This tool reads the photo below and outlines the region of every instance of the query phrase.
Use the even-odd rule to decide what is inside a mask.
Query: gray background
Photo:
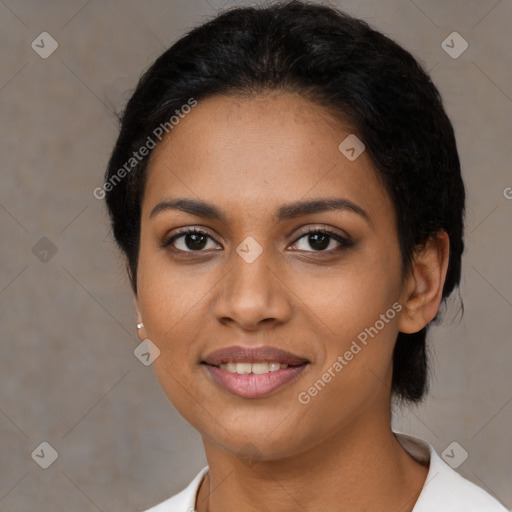
[[[113,112],[123,104],[141,73],[174,39],[233,2],[197,0],[108,1],[0,0],[0,175],[0,307],[1,315],[0,408],[0,511],[139,511],[175,493],[188,483],[205,462],[199,435],[176,413],[161,391],[150,367],[143,366],[132,354],[138,344],[132,300],[121,259],[112,242],[103,203],[92,196],[93,189],[102,184],[102,175],[118,130]],[[512,43],[511,36],[512,4],[511,0],[444,0],[339,1],[334,4],[364,19],[406,47],[430,70],[456,131],[465,180],[468,188],[467,243],[461,292],[466,306],[463,320],[456,319],[457,300],[448,308],[445,323],[432,331],[434,371],[430,398],[420,407],[396,413],[394,428],[425,438],[440,452],[455,440],[470,454],[458,471],[512,507],[512,444],[510,440],[512,413],[511,361],[512,267],[510,262],[512,203],[503,193],[511,185]],[[42,59],[30,45],[43,30],[49,32],[60,46],[48,59]],[[39,467],[30,454],[44,440],[58,451],[58,458],[47,470]],[[461,56],[453,60],[440,45],[455,30],[470,44]]]

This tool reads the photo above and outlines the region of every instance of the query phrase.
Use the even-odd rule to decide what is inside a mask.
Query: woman
[[[426,334],[440,307],[460,281],[465,195],[454,133],[438,92],[423,69],[408,52],[364,22],[327,7],[295,1],[264,8],[234,9],[191,31],[157,59],[141,79],[123,114],[121,131],[109,163],[104,187],[115,238],[125,255],[138,313],[138,336],[148,344],[159,381],[171,402],[202,436],[208,464],[184,491],[151,509],[155,512],[296,510],[333,511],[504,511],[495,499],[453,471],[426,442],[391,431],[391,401],[420,402],[427,390]]]

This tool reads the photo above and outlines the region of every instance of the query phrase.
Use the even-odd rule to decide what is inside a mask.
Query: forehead
[[[243,205],[245,212],[266,210],[270,205],[278,205],[295,200],[324,196],[340,196],[366,205],[365,210],[370,214],[379,215],[378,209],[393,208],[368,156],[365,152],[351,162],[338,147],[353,132],[349,125],[333,118],[326,109],[294,93],[273,93],[250,98],[235,96],[215,96],[202,101],[188,114],[183,117],[170,133],[154,150],[148,166],[143,207],[143,216],[159,201],[179,197],[194,197],[225,205],[226,209]]]

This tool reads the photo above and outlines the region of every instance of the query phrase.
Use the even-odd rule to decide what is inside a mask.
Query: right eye
[[[171,236],[163,242],[162,247],[166,247],[170,245],[176,250],[184,252],[204,252],[204,250],[215,249],[219,244],[206,232],[193,228],[189,228]],[[208,243],[209,241],[213,242],[213,247],[208,247]]]

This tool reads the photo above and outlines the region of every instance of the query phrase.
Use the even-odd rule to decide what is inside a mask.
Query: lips
[[[233,346],[212,352],[202,362],[213,382],[232,394],[245,398],[260,398],[276,392],[299,377],[307,367],[309,363],[307,359],[286,351],[273,347],[265,346],[252,348],[239,346]],[[267,372],[262,372],[267,364]]]

